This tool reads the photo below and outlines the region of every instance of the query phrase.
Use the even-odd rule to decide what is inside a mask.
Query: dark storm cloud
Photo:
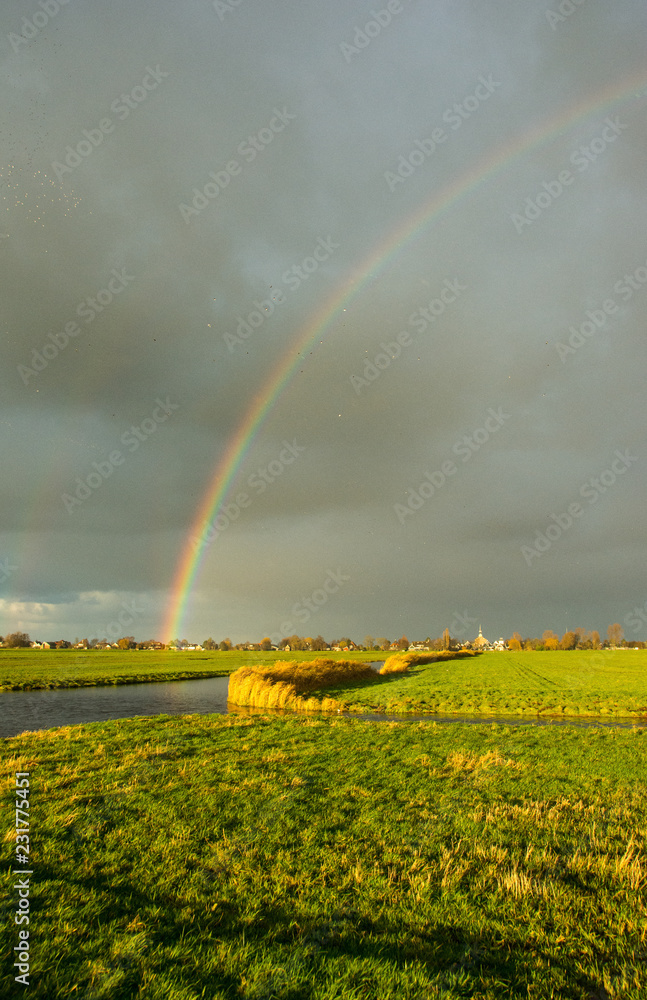
[[[278,630],[294,606],[335,570],[351,577],[304,628],[306,632],[432,636],[465,611],[497,635],[582,624],[603,629],[643,599],[639,572],[644,546],[641,512],[645,471],[642,326],[645,296],[644,116],[647,82],[613,105],[594,99],[639,71],[645,47],[645,11],[631,0],[609,8],[590,0],[562,20],[546,15],[558,6],[500,8],[499,4],[392,4],[376,31],[367,5],[298,5],[289,12],[249,0],[229,9],[208,3],[66,4],[45,20],[37,3],[17,3],[2,12],[3,152],[1,166],[3,468],[1,558],[14,568],[0,577],[4,632],[14,628],[74,635],[105,630],[125,601],[138,602],[133,631],[145,638],[159,630],[180,554],[192,536],[197,508],[242,422],[288,354],[296,366],[238,467],[226,503],[244,493],[249,500],[205,552],[184,632],[254,638]],[[566,529],[529,566],[521,551],[577,498],[581,488],[628,448],[637,460]],[[356,289],[315,337],[313,325],[354,276]],[[435,490],[411,516],[396,513],[425,482]],[[445,206],[406,238],[427,202]],[[309,274],[302,269],[322,242],[332,249]],[[314,337],[298,360],[295,346],[310,327]],[[281,463],[286,441],[300,449],[293,462]],[[573,177],[557,194],[556,178],[566,169]],[[507,414],[493,432],[491,412]],[[582,146],[594,152],[582,169]]]

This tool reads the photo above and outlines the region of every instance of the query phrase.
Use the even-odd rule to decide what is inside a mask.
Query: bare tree
[[[17,633],[12,633],[6,636],[5,643],[9,648],[22,648],[29,647],[31,641],[28,634],[21,632],[15,632]]]
[[[609,642],[612,646],[616,646],[621,643],[624,633],[622,626],[618,623],[614,623],[607,628],[607,635]]]

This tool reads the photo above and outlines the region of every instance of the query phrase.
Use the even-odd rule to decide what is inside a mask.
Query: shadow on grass
[[[265,948],[270,933],[276,943],[301,948],[322,966],[327,958],[364,961],[373,970],[378,962],[386,961],[390,967],[389,980],[394,969],[404,973],[414,963],[419,963],[436,986],[458,989],[460,995],[477,996],[483,988],[506,985],[506,997],[527,999],[529,986],[537,983],[537,971],[544,970],[546,983],[551,982],[557,967],[565,973],[560,995],[565,1000],[603,1000],[608,997],[603,986],[572,965],[555,957],[554,953],[520,940],[503,944],[499,934],[468,931],[458,924],[438,922],[423,929],[399,918],[396,925],[383,916],[372,917],[351,909],[336,909],[327,917],[307,922],[298,930],[289,930],[294,923],[294,910],[268,905],[262,915],[257,913],[258,923],[247,934],[247,939]]]
[[[99,961],[122,978],[111,995],[119,1000],[134,995],[131,991],[151,976],[163,976],[179,988],[210,996],[215,989],[232,998],[241,996],[241,978],[248,984],[244,996],[308,1000],[319,992],[329,962],[352,961],[355,969],[343,986],[378,985],[381,965],[385,979],[392,984],[394,973],[411,974],[413,964],[419,964],[436,987],[456,990],[456,995],[479,996],[482,990],[505,987],[505,996],[519,1000],[527,998],[529,986],[551,982],[559,968],[563,975],[558,994],[566,1000],[607,997],[601,983],[533,943],[519,939],[504,941],[499,934],[470,931],[456,922],[436,922],[422,927],[398,913],[372,915],[344,905],[343,897],[331,895],[315,916],[311,904],[300,907],[296,898],[283,901],[256,899],[242,906],[232,888],[218,892],[219,871],[213,871],[211,894],[190,902],[175,893],[143,892],[135,877],[122,883],[118,895],[106,874],[78,875],[68,884],[73,896],[95,900],[96,911],[85,919],[85,941],[75,940],[77,963],[66,961],[71,978],[81,986],[88,963]],[[137,917],[146,924],[145,944],[130,955],[115,955],[106,946],[110,925],[123,925]],[[229,972],[205,960],[216,941],[228,951]],[[40,983],[46,989],[51,974],[43,972]],[[61,990],[62,981],[49,984]]]
[[[309,692],[311,696],[324,696],[335,697],[339,694],[347,690],[356,690],[359,688],[364,688],[369,689],[375,687],[388,685],[394,683],[400,683],[404,680],[416,677],[424,671],[419,668],[411,668],[405,673],[392,673],[383,675],[376,673],[372,676],[344,682],[345,684]]]
[[[396,973],[404,982],[417,962],[436,986],[462,996],[502,996],[526,1000],[530,985],[545,987],[557,973],[559,996],[569,1000],[605,1000],[603,985],[576,967],[574,957],[555,955],[527,937],[521,921],[514,922],[514,910],[506,906],[503,927],[491,932],[470,930],[468,921],[426,919],[410,894],[401,903],[402,885],[371,910],[371,899],[358,899],[359,888],[296,882],[294,857],[286,872],[289,884],[275,884],[274,858],[262,832],[243,843],[229,860],[194,859],[178,871],[171,885],[163,886],[164,872],[150,874],[145,857],[131,853],[118,873],[104,852],[104,838],[118,827],[127,832],[145,812],[136,802],[113,801],[111,796],[88,795],[79,824],[59,828],[51,844],[68,863],[64,872],[58,862],[40,860],[35,910],[46,934],[50,935],[48,965],[39,970],[39,998],[62,996],[78,982],[83,1000],[96,1000],[108,994],[93,984],[91,969],[102,963],[110,980],[111,998],[134,997],[142,983],[157,975],[178,989],[206,996],[248,997],[257,1000],[307,1000],[322,993],[320,986],[345,960],[356,964],[343,982],[344,988],[376,989],[368,995],[379,996],[380,981],[391,984]],[[65,910],[57,909],[59,898],[77,914],[75,938],[51,934]],[[613,968],[620,963],[610,944],[596,960]],[[235,881],[239,859],[247,856],[245,882]],[[285,791],[275,798],[285,809]],[[142,932],[128,930],[134,920]],[[214,949],[221,950],[214,968]],[[578,889],[591,890],[577,879]],[[237,816],[232,834],[242,822]],[[301,843],[289,847],[297,853]]]

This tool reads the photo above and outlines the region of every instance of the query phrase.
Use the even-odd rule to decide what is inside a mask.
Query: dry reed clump
[[[361,680],[373,676],[373,670],[367,662],[318,658],[311,661],[302,662],[280,661],[266,667],[256,667],[265,677],[294,684],[299,694],[356,680]]]
[[[374,674],[369,664],[357,661],[336,661],[320,658],[307,662],[280,661],[266,666],[257,665],[242,667],[232,673],[229,680],[228,700],[239,706],[266,708],[282,708],[303,711],[333,711],[340,708],[340,703],[330,698],[319,699],[315,697],[303,698],[302,695],[336,685],[369,678]]]
[[[382,675],[394,673],[403,673],[409,670],[410,663],[406,654],[396,654],[387,658],[387,659],[380,669],[378,674]]]
[[[395,673],[403,673],[408,671],[409,667],[419,665],[450,659],[462,658],[475,655],[472,651],[462,651],[460,652],[448,651],[423,653],[413,652],[395,654],[389,657],[385,662],[379,672],[381,675]]]
[[[263,675],[262,671],[252,667],[242,667],[231,674],[229,681],[228,700],[238,705],[262,708],[291,708],[297,693],[294,685],[272,679]]]

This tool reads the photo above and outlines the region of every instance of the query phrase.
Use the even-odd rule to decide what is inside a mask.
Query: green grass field
[[[613,715],[647,717],[647,649],[599,652],[577,651],[487,653],[475,658],[413,667],[407,674],[375,678],[360,686],[327,688],[322,697],[338,699],[345,709],[355,712],[410,713],[533,715]]]
[[[0,690],[29,690],[179,680],[228,674],[245,664],[291,659],[304,660],[313,659],[323,654],[315,652],[207,652],[197,651],[181,652],[134,650],[123,651],[119,650],[93,651],[65,650],[53,651],[0,649]],[[355,653],[352,658],[373,660],[384,655],[374,653]],[[332,652],[325,655],[331,658],[344,658],[350,654]]]
[[[509,715],[620,716],[647,717],[647,650],[579,651],[485,653],[480,656],[412,667],[408,673],[373,677],[369,682],[325,689],[314,697],[335,699],[345,709],[355,712],[398,714],[494,714]],[[0,650],[0,690],[22,690],[179,680],[229,674],[243,665],[268,664],[281,660],[307,661],[323,656],[332,659],[349,659],[349,653],[220,652],[116,651],[56,651]],[[371,653],[353,653],[350,658],[364,661],[385,656],[375,651]]]
[[[0,926],[0,995],[91,1000],[446,1000],[470,997],[482,1000],[643,1000],[647,993],[647,729],[622,730],[382,723],[327,717],[162,716],[62,728],[0,741],[3,776],[0,825],[5,851],[5,879]],[[15,771],[30,771],[32,859],[30,912],[31,976],[29,988],[13,984],[17,894],[9,870],[14,851]]]

